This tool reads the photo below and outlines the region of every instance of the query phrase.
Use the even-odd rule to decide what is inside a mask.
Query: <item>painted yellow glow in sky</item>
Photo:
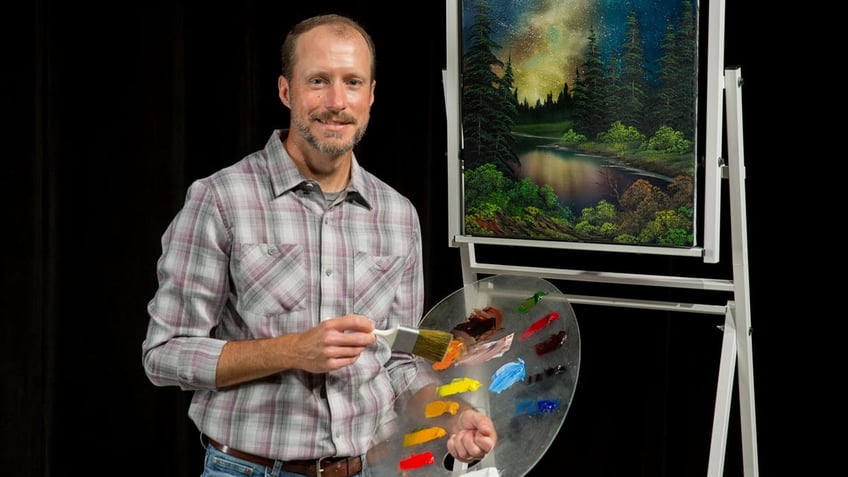
[[[583,53],[588,44],[589,28],[589,20],[592,2],[588,0],[548,0],[539,8],[524,14],[515,25],[515,30],[501,43],[502,49],[494,54],[504,62],[511,60],[514,78],[514,85],[518,91],[518,100],[523,103],[525,99],[532,107],[538,99],[544,99],[548,94],[552,94],[555,100],[563,88],[563,82],[568,83],[570,92],[573,87],[575,71],[583,61]]]

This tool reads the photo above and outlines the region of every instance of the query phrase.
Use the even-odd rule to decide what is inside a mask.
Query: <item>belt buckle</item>
[[[316,477],[322,477],[323,470],[322,465],[322,461],[327,457],[321,457],[317,459],[316,464]]]
[[[332,473],[334,477],[339,475],[339,471],[343,462],[345,466],[345,476],[350,475],[350,465],[351,467],[350,457],[346,457],[345,459],[334,462],[335,467],[335,471]],[[316,477],[323,477],[324,468],[322,464],[325,459],[332,459],[336,456],[325,456],[317,459],[316,464]]]

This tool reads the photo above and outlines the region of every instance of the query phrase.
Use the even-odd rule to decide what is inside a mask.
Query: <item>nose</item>
[[[325,106],[328,110],[335,111],[340,111],[345,108],[346,94],[344,82],[334,82],[332,86],[329,88],[325,98]]]

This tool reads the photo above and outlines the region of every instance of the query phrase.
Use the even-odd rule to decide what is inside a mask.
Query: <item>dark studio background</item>
[[[440,73],[445,65],[445,4],[441,1],[410,3],[358,2],[132,2],[88,3],[44,0],[6,5],[3,32],[7,132],[3,197],[7,246],[2,285],[7,294],[0,333],[2,396],[0,475],[51,476],[114,470],[128,475],[199,476],[203,455],[195,429],[186,416],[190,393],[150,385],[141,368],[141,345],[147,326],[146,306],[156,287],[155,267],[163,231],[183,201],[188,184],[262,147],[273,129],[287,125],[287,113],[276,97],[279,45],[289,26],[307,15],[334,11],[356,17],[372,32],[378,51],[378,83],[369,132],[356,153],[363,165],[408,196],[419,208],[425,243],[427,310],[462,286],[459,252],[447,245],[446,124]],[[706,476],[721,337],[718,318],[575,307],[583,341],[579,383],[562,429],[531,477],[552,467],[569,476]],[[753,9],[727,0],[725,64],[742,66],[745,151],[756,408],[760,476],[774,475],[789,467],[792,455],[783,429],[788,425],[784,349],[788,332],[779,315],[780,284],[765,289],[769,267],[765,237],[769,214],[765,201],[775,186],[766,179],[768,137],[750,124],[769,115],[765,92],[771,60],[743,27],[760,21]],[[743,476],[738,408],[735,403],[731,415],[724,476]],[[593,266],[603,270],[627,261],[628,257],[597,255]],[[710,268],[729,274],[730,245],[722,245],[722,264]],[[683,272],[674,260],[659,257],[660,267]]]

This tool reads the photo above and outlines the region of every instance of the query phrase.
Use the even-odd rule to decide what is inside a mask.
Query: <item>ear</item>
[[[372,80],[371,87],[371,97],[369,106],[372,106],[374,102],[375,98],[374,94],[375,92],[376,84],[376,80]]]
[[[290,86],[288,81],[285,77],[281,75],[278,79],[278,95],[282,103],[291,110],[290,93]]]

